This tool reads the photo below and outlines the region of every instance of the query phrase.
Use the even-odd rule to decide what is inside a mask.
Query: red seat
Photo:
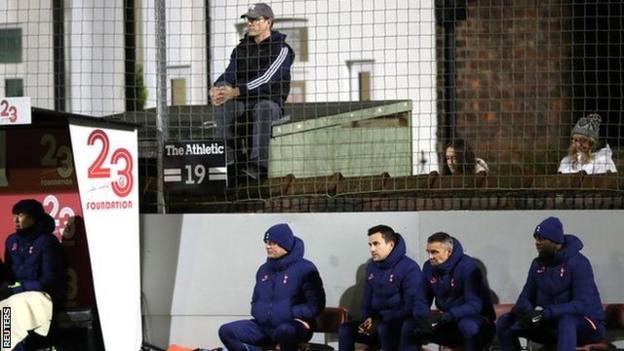
[[[607,338],[609,338],[609,334],[615,332],[623,333],[621,332],[624,331],[624,304],[607,304],[603,305],[605,312],[605,322],[606,326]],[[608,339],[598,343],[594,343],[582,345],[577,347],[577,350],[584,350],[588,351],[593,350],[611,350],[616,348]]]
[[[327,307],[315,318],[316,325],[313,331],[316,333],[328,333],[337,334],[340,326],[342,324],[347,321],[347,310],[342,307]],[[306,351],[317,351],[334,350],[334,348],[326,344],[314,343],[307,343]]]
[[[341,324],[345,322],[347,318],[347,310],[342,307],[327,307],[315,318],[315,326],[313,330],[314,333],[338,333],[338,330]],[[311,343],[302,343],[298,346],[299,351],[327,351],[334,350],[334,348],[326,344],[315,343],[309,342]],[[280,350],[277,346],[273,345],[271,346],[262,347],[263,350]]]
[[[497,319],[503,314],[511,312],[512,308],[513,308],[514,304],[495,304],[494,307],[495,314]]]

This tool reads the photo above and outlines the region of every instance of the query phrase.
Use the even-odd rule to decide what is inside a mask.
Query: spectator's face
[[[373,261],[382,261],[386,259],[391,252],[394,247],[394,241],[386,242],[381,233],[378,232],[368,236],[369,251],[371,255]]]
[[[287,251],[276,243],[272,241],[266,239],[265,244],[265,248],[267,253],[267,257],[273,259],[277,259],[287,254]]]
[[[571,143],[576,147],[577,152],[589,153],[593,144],[592,140],[588,138],[585,136],[577,134],[574,134],[571,139]]]
[[[427,249],[426,249],[428,256],[429,261],[432,266],[436,266],[441,264],[447,261],[450,256],[452,252],[448,247],[448,246],[443,243],[439,242],[431,242],[427,244]]]
[[[538,252],[538,256],[542,258],[549,258],[555,255],[555,254],[561,246],[561,245],[547,239],[546,239],[539,235],[535,235],[535,245]]]
[[[13,214],[13,218],[16,231],[17,230],[23,230],[28,228],[34,225],[35,224],[35,220],[32,216],[27,213],[20,213],[16,214]]]
[[[457,162],[456,158],[455,149],[452,147],[448,147],[446,150],[446,162],[448,167],[452,174],[456,173],[457,169]]]
[[[260,17],[255,19],[247,18],[247,34],[252,37],[261,36],[266,33],[270,32],[270,20],[263,17]]]

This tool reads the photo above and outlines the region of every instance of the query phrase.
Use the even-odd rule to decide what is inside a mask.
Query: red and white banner
[[[2,97],[0,100],[0,125],[7,125],[30,124],[32,120],[31,111],[31,102],[30,97]]]
[[[70,133],[81,204],[88,241],[97,304],[106,351],[132,351],[140,349],[142,336],[140,301],[139,216],[138,189],[138,150],[136,130],[122,130],[70,124]]]
[[[0,184],[3,180],[7,183],[0,187],[0,243],[4,243],[7,236],[15,231],[14,224],[11,216],[12,206],[19,200],[32,198],[42,203],[46,212],[54,218],[56,225],[54,233],[61,240],[67,264],[68,285],[65,307],[95,307],[93,292],[93,284],[76,178],[74,172],[73,155],[70,143],[69,132],[66,127],[61,125],[55,127],[14,129],[9,132],[0,129],[0,156],[4,147],[6,157],[1,163],[11,167],[0,170]]]
[[[8,185],[6,174],[6,160],[7,162],[6,154],[7,156],[6,149],[7,141],[6,137],[5,130],[0,130],[0,187],[4,187]]]

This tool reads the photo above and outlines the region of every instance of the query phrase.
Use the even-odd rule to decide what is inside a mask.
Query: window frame
[[[0,28],[0,64],[6,64],[23,63],[23,37],[22,28],[18,27],[7,27],[5,28]],[[9,47],[13,45],[13,48]]]

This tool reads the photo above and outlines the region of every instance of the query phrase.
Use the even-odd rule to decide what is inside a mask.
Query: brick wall
[[[564,156],[569,138],[570,125],[583,113],[573,112],[572,83],[573,33],[572,8],[563,1],[554,0],[474,1],[468,0],[466,8],[466,19],[456,22],[456,67],[457,99],[456,130],[457,136],[466,139],[473,147],[478,157],[485,158],[494,174],[522,173],[527,174],[542,174],[555,173],[560,159]],[[438,52],[438,86],[440,125],[446,124],[444,101],[444,26],[439,23],[437,28]],[[441,142],[440,151],[444,148]]]

